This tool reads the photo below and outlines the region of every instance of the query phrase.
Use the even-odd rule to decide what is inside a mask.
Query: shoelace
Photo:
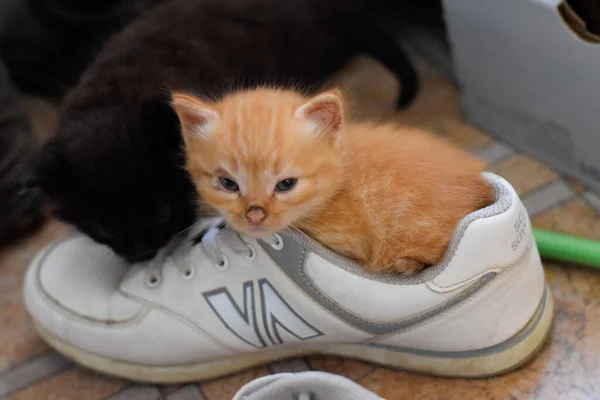
[[[176,237],[164,248],[160,250],[156,257],[151,261],[147,269],[146,284],[150,287],[157,287],[162,281],[162,274],[163,268],[169,258],[172,258],[174,264],[184,279],[192,279],[195,274],[195,264],[190,258],[191,251],[194,246],[200,246],[204,253],[218,270],[226,270],[229,264],[229,259],[221,249],[226,247],[233,252],[251,260],[256,259],[256,249],[238,233],[224,223],[223,219],[217,219],[208,225],[204,224],[194,228],[187,237]],[[283,240],[277,233],[261,239],[274,248],[280,250],[283,246]]]

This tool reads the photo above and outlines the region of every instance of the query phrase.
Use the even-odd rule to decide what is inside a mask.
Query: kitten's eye
[[[296,184],[298,180],[297,178],[288,178],[279,182],[276,186],[276,191],[279,192],[286,192],[292,189]]]
[[[218,179],[222,187],[227,190],[233,192],[237,192],[239,191],[239,187],[237,183],[236,182],[232,180],[227,178],[222,177]]]

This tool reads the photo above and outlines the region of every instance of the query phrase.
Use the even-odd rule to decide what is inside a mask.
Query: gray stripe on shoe
[[[568,200],[575,198],[576,196],[575,192],[562,180],[559,179],[547,185],[546,185],[527,195],[522,197],[522,201],[530,216],[530,217],[534,217]]]
[[[136,386],[131,386],[109,397],[108,396],[108,400],[157,400],[161,398],[161,394],[157,387],[150,385],[134,385]]]
[[[441,351],[427,350],[382,344],[372,343],[368,346],[383,348],[394,351],[419,355],[427,357],[446,358],[452,359],[463,358],[470,358],[488,356],[502,352],[517,345],[529,337],[539,324],[542,319],[546,305],[549,300],[548,297],[551,296],[546,285],[539,305],[531,320],[525,328],[510,338],[505,341],[487,348],[474,350],[454,351]]]
[[[473,154],[484,161],[489,165],[492,165],[516,153],[514,150],[505,144],[498,142],[493,141],[482,146],[474,150]]]
[[[73,366],[72,362],[69,361],[54,351],[50,351],[41,355],[17,365],[10,369],[0,373],[0,396],[5,396],[18,390],[29,386],[38,381],[49,377],[65,370]]]
[[[495,279],[497,273],[489,272],[476,281],[470,286],[437,307],[428,311],[389,323],[378,323],[366,320],[348,311],[320,291],[312,282],[305,272],[305,263],[309,252],[294,236],[287,234],[282,234],[285,243],[284,250],[277,250],[262,241],[258,244],[270,255],[273,260],[289,278],[293,280],[306,294],[330,312],[347,323],[363,331],[378,335],[399,331],[420,323],[428,319],[438,315],[463,301],[473,295]]]
[[[270,364],[269,367],[272,373],[279,373],[290,372],[294,373],[299,372],[310,371],[311,369],[307,362],[301,358],[296,358],[292,359],[284,360],[276,362]]]
[[[165,396],[167,400],[206,400],[205,396],[197,385],[191,384],[183,387]]]

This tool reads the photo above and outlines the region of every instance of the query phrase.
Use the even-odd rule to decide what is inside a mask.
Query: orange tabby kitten
[[[357,260],[368,270],[375,271],[413,273],[442,259],[457,223],[467,214],[492,202],[491,190],[480,176],[483,164],[468,154],[427,133],[413,129],[371,124],[344,125],[341,96],[338,91],[329,91],[309,99],[290,91],[262,89],[233,94],[218,103],[209,103],[189,95],[174,93],[172,104],[180,118],[187,154],[187,167],[203,200],[222,214],[237,231],[259,238],[294,225],[338,253]]]

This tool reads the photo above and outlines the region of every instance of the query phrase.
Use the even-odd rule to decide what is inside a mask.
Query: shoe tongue
[[[238,233],[237,233],[232,229],[227,227],[220,230],[218,238],[221,242],[221,243],[225,244],[235,252],[242,252],[247,251],[247,245],[241,238]]]
[[[247,245],[241,238],[237,232],[221,223],[220,225],[215,225],[204,231],[194,239],[194,244],[200,243],[208,255],[215,260],[219,259],[221,246],[226,247],[235,252],[241,253],[249,251]]]

